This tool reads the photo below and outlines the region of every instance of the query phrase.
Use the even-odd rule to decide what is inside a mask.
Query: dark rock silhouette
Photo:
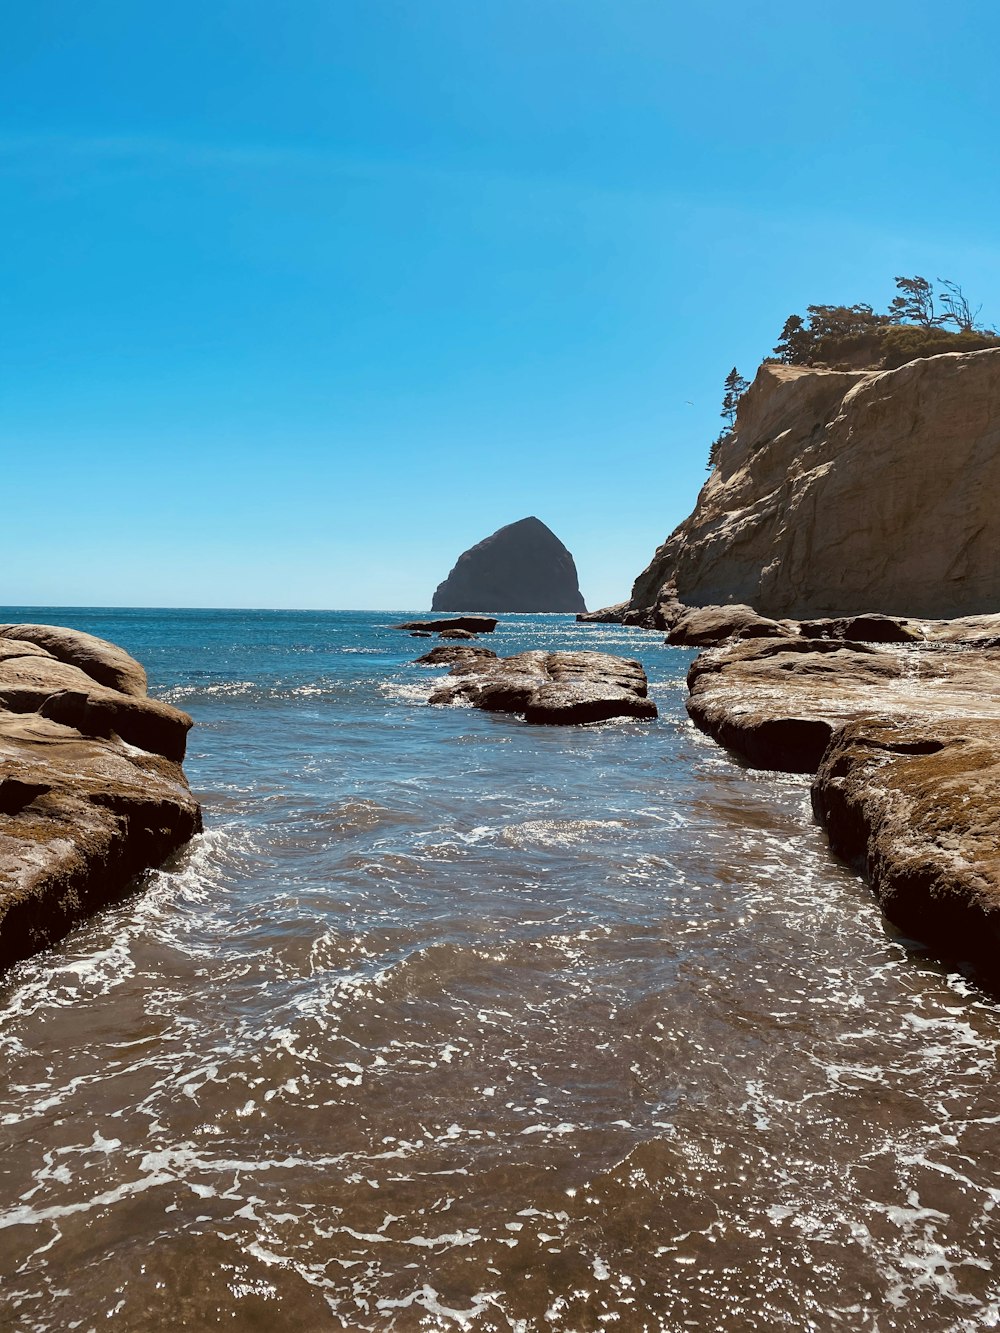
[[[406,622],[395,626],[395,628],[415,632],[421,632],[461,630],[475,634],[494,632],[498,621],[494,617],[474,616],[460,616],[443,620],[430,620]]]
[[[572,555],[551,530],[536,517],[528,517],[502,528],[462,554],[447,578],[436,590],[432,603],[432,611],[481,610],[503,612],[586,612],[586,607],[579,589],[577,572]]]

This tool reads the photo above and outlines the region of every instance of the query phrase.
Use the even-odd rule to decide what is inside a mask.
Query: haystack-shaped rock
[[[437,588],[432,603],[432,611],[477,610],[499,612],[584,612],[586,607],[579,589],[577,572],[572,555],[550,529],[536,517],[528,517],[504,527],[462,554],[446,580]]]

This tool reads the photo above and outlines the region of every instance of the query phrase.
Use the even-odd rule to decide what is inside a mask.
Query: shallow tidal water
[[[123,644],[148,666],[152,691],[196,716],[185,769],[205,808],[206,834],[122,902],[0,978],[0,1326],[5,1329],[520,1330],[980,1330],[999,1326],[1000,1012],[992,999],[893,935],[860,882],[832,858],[809,813],[807,779],[748,772],[690,727],[683,708],[688,651],[664,648],[658,634],[549,617],[507,617],[489,643],[503,654],[529,647],[598,648],[642,659],[661,720],[573,729],[529,727],[509,717],[425,706],[435,673],[410,662],[432,644],[389,628],[402,614],[31,610],[1,616],[75,625]]]

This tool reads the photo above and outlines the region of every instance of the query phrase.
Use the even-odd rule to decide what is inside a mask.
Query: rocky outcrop
[[[919,645],[891,646],[802,637],[738,642],[703,653],[690,667],[688,712],[701,729],[756,767],[816,774],[812,791],[815,812],[828,831],[833,848],[866,875],[887,917],[944,956],[972,957],[1000,978],[1000,647],[970,646],[969,633],[990,628],[966,621],[950,638],[944,626],[932,626],[933,636]]]
[[[864,873],[887,917],[908,934],[932,945],[939,954],[971,958],[986,968],[995,982],[1000,976],[1000,719],[932,717],[884,722],[869,720],[847,724],[836,733],[824,756],[812,788],[813,808],[829,835],[833,850]]]
[[[629,606],[636,613],[647,611],[668,595],[694,606],[740,602],[771,618],[850,617],[874,607],[909,617],[948,617],[994,612],[1000,605],[1000,508],[994,500],[1000,490],[1000,349],[920,359],[888,372],[832,371],[770,364],[762,366],[739,408],[734,437],[721,447],[717,463],[690,517],[676,529],[635,584]]]
[[[577,613],[576,618],[577,622],[584,623],[619,624],[624,623],[624,615],[631,610],[629,601],[625,601],[595,611]]]
[[[491,611],[533,613],[552,612],[586,612],[586,607],[579,589],[577,572],[572,555],[550,529],[536,517],[528,517],[504,527],[463,553],[446,579],[436,590],[432,603],[432,611],[448,611],[478,608]]]
[[[53,626],[19,625],[0,628],[0,968],[55,942],[87,914],[113,900],[144,870],[157,865],[201,829],[200,811],[180,768],[191,718],[147,695],[144,669],[120,648],[87,634]]]
[[[497,660],[497,654],[491,650],[480,646],[443,644],[434,648],[416,660],[416,664],[421,665],[433,666],[452,665],[459,662],[464,662],[477,659]]]
[[[647,680],[640,662],[600,653],[528,651],[502,660],[481,649],[456,647],[432,652],[420,661],[431,666],[447,660],[455,661],[448,676],[429,698],[432,705],[467,703],[484,710],[522,714],[527,723],[555,725],[584,724],[618,718],[655,719],[658,713],[655,704],[647,696]],[[453,659],[445,659],[443,652],[457,654]]]
[[[699,647],[716,645],[732,637],[754,638],[787,636],[790,631],[789,622],[782,623],[759,615],[750,607],[737,604],[732,606],[683,608],[670,625],[666,642],[671,645]]]

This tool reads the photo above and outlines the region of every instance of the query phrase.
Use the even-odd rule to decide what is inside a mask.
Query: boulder
[[[928,357],[885,372],[843,371],[765,364],[740,403],[733,437],[725,443],[690,516],[673,532],[635,583],[629,605],[637,611],[655,605],[666,586],[688,605],[745,603],[765,617],[807,619],[852,617],[874,605],[908,617],[944,618],[995,613],[1000,604],[1000,507],[994,501],[1000,490],[1000,349]]]
[[[529,517],[503,527],[462,554],[448,576],[434,592],[432,611],[452,611],[475,607],[504,612],[540,613],[547,612],[586,612],[572,555],[550,529],[536,517]]]
[[[872,613],[853,617],[829,618],[800,623],[800,633],[808,637],[837,639],[845,641],[894,643],[920,642],[927,637],[919,625],[904,618]]]
[[[583,623],[616,624],[653,630],[669,630],[680,615],[687,610],[672,596],[663,596],[654,605],[635,607],[626,601],[594,612],[577,614],[576,621]]]
[[[648,686],[644,670],[639,662],[602,653],[529,651],[504,659],[490,657],[471,655],[456,662],[447,678],[430,697],[430,704],[469,703],[483,710],[524,714],[525,722],[552,725],[584,724],[622,717],[653,720],[657,715],[656,705],[647,697]]]
[[[431,666],[450,665],[460,662],[465,662],[478,659],[485,659],[496,660],[498,655],[492,650],[478,646],[455,645],[445,644],[435,647],[421,657],[415,660],[417,664]]]
[[[477,637],[475,633],[468,630],[455,628],[444,630],[439,633],[438,637],[443,640],[472,640]]]
[[[578,612],[575,618],[577,622],[584,623],[622,624],[624,616],[630,609],[630,604],[626,601],[590,612]]]
[[[16,637],[0,637],[0,968],[52,944],[88,913],[117,898],[143,871],[159,864],[201,828],[201,815],[180,766],[191,718],[168,705],[145,696],[145,672],[116,646],[76,631],[44,626],[15,626]],[[99,682],[118,679],[124,690]]]
[[[786,637],[789,629],[776,621],[759,615],[749,606],[737,605],[682,608],[670,627],[666,642],[671,645],[704,647],[716,645],[730,638]]]
[[[117,735],[130,744],[180,762],[184,757],[187,733],[193,723],[189,716],[165,703],[100,685],[82,669],[65,661],[34,653],[4,657],[0,662],[0,707],[11,712],[39,713],[73,727],[83,735],[98,737]]]
[[[137,697],[146,697],[147,680],[144,668],[120,647],[82,631],[61,627],[33,624],[0,625],[0,639],[18,642],[27,642],[44,650],[55,659],[78,668],[96,682],[118,692]]]

